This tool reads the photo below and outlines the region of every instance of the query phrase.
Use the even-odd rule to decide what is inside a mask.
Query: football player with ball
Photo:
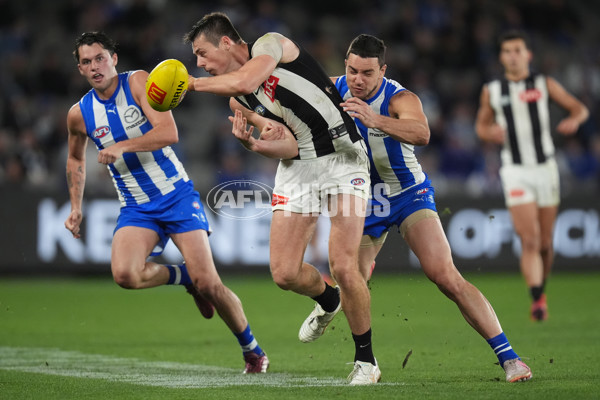
[[[178,131],[172,113],[168,110],[178,104],[185,93],[185,86],[156,90],[153,94],[169,101],[162,112],[153,109],[147,100],[146,84],[149,74],[141,70],[118,73],[116,69],[118,61],[115,42],[102,32],[87,32],[78,37],[75,43],[74,56],[80,73],[93,88],[67,112],[68,154],[66,172],[71,205],[71,212],[64,225],[78,239],[82,220],[82,205],[86,174],[86,147],[89,139],[94,142],[99,152],[97,161],[106,165],[112,177],[121,205],[112,243],[111,268],[115,282],[126,289],[140,289],[172,284],[183,285],[193,297],[204,318],[212,318],[215,309],[237,339],[242,349],[245,365],[244,373],[259,373],[267,371],[269,360],[254,338],[238,297],[223,284],[216,270],[208,240],[209,227],[199,196],[181,163],[169,145],[178,143]],[[160,252],[170,238],[178,248],[186,261],[181,265],[162,265],[147,260],[155,248]]]

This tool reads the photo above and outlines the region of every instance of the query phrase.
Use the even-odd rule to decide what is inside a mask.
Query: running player
[[[554,155],[555,150],[551,134],[549,98],[568,112],[568,116],[559,122],[556,130],[563,135],[574,135],[589,115],[588,109],[568,92],[553,78],[537,73],[532,73],[529,67],[532,55],[523,32],[511,31],[501,36],[499,58],[504,70],[504,77],[488,83],[482,89],[476,123],[476,130],[480,139],[502,145],[500,175],[503,187],[506,205],[511,215],[514,228],[521,241],[520,269],[530,292],[532,300],[530,315],[533,320],[540,321],[547,319],[547,306],[545,288],[554,258],[553,245],[553,231],[560,201],[559,190],[559,174]]]
[[[116,67],[118,60],[115,42],[102,32],[86,32],[76,39],[74,54],[80,73],[93,88],[69,110],[67,118],[68,136],[67,181],[71,204],[71,212],[64,225],[78,239],[82,220],[82,204],[85,181],[85,151],[89,137],[99,150],[98,162],[106,165],[112,177],[121,205],[112,243],[111,266],[114,279],[122,288],[139,289],[168,284],[184,285],[206,318],[212,317],[214,308],[239,341],[246,364],[244,373],[266,372],[270,362],[253,336],[238,297],[222,283],[214,264],[208,240],[209,227],[199,196],[181,163],[169,146],[178,142],[178,131],[171,112],[158,112],[152,109],[146,100],[145,85],[148,73],[142,70],[118,73]],[[163,248],[170,237],[183,255],[185,263],[181,265],[162,265],[146,260],[157,244]]]
[[[313,312],[300,328],[299,339],[308,343],[318,337],[342,306],[345,312],[355,344],[354,372],[350,380],[351,385],[376,383],[381,375],[372,352],[370,318],[370,294],[358,268],[358,249],[364,223],[364,212],[369,192],[368,161],[362,140],[352,120],[340,107],[341,97],[319,64],[303,49],[290,39],[278,33],[267,33],[254,42],[245,43],[225,13],[211,13],[203,17],[185,37],[197,58],[197,65],[213,76],[189,79],[188,91],[198,91],[230,96],[230,105],[239,120],[242,112],[249,123],[263,130],[267,123],[280,123],[286,126],[285,134],[296,140],[292,153],[282,155],[275,182],[270,240],[270,266],[273,279],[280,288],[313,298],[317,303]],[[342,293],[326,283],[317,269],[303,261],[303,255],[314,231],[318,216],[325,204],[329,208],[331,227],[329,243],[330,269]],[[245,126],[237,131],[247,147],[256,151],[263,145],[268,146],[268,141],[248,138]]]

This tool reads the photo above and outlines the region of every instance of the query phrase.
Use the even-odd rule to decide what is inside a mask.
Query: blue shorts
[[[377,198],[371,198],[368,203],[363,234],[378,238],[385,232],[395,225],[399,228],[403,221],[409,216],[415,212],[422,209],[429,209],[437,212],[434,197],[434,189],[428,177],[424,182],[409,189],[399,195],[392,197],[385,197],[378,201]]]
[[[116,227],[113,234],[119,229],[126,226],[133,226],[146,228],[156,231],[159,237],[159,242],[151,255],[156,256],[161,254],[169,239],[169,234],[187,232],[200,229],[210,233],[210,228],[198,192],[194,190],[193,185],[190,181],[183,186],[172,191],[158,200],[148,202],[140,205],[126,206],[121,208]]]

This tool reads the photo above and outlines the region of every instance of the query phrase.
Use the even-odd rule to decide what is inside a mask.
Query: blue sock
[[[258,344],[252,333],[249,324],[244,331],[240,333],[234,333],[238,340],[238,341],[242,348],[243,353],[253,352],[260,356],[264,355],[263,351]]]
[[[520,359],[518,355],[514,351],[511,346],[504,333],[502,333],[490,339],[487,339],[488,344],[489,344],[495,353],[498,358],[499,362],[502,367],[505,361],[517,358]]]
[[[192,283],[191,279],[186,268],[185,264],[180,265],[164,265],[169,271],[170,276],[167,285],[187,285]]]

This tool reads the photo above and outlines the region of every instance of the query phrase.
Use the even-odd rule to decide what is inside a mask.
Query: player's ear
[[[117,53],[113,53],[112,57],[113,61],[113,66],[116,66],[118,63],[118,57]]]
[[[385,74],[387,68],[387,64],[384,64],[380,69],[380,75],[382,78]]]
[[[218,47],[221,47],[226,50],[228,50],[232,47],[233,41],[229,37],[225,35],[226,36],[222,36],[220,42],[220,46]]]

